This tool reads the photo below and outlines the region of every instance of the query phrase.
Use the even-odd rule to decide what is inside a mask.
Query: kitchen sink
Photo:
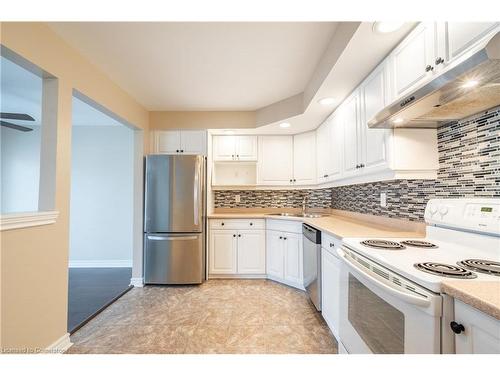
[[[297,214],[291,213],[273,213],[269,215],[275,216],[294,217],[316,218],[317,218],[325,216],[321,214],[309,213],[295,213]]]

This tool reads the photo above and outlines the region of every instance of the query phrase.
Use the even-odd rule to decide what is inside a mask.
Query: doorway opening
[[[135,204],[134,198],[135,164],[134,130],[114,117],[104,112],[80,94],[75,93],[73,100],[72,125],[72,155],[71,178],[69,270],[68,297],[68,332],[73,333],[130,289],[134,248]]]

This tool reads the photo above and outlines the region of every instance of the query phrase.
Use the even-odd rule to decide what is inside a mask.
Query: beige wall
[[[0,343],[3,348],[45,348],[66,334],[67,312],[67,273],[69,238],[69,216],[71,149],[71,108],[72,90],[76,89],[134,126],[147,132],[149,124],[149,116],[147,111],[106,76],[68,45],[43,23],[1,23],[1,44],[58,78],[59,94],[57,131],[56,208],[60,213],[56,224],[1,232],[1,306]],[[145,141],[149,138],[145,133]]]
[[[209,129],[232,128],[256,128],[256,113],[253,111],[198,111],[194,112],[184,111],[154,111],[150,113],[150,129],[154,130],[179,129],[183,128],[194,129]]]

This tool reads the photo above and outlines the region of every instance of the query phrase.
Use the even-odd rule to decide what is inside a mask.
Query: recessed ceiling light
[[[335,103],[335,99],[331,97],[326,97],[321,99],[317,102],[320,103],[322,105],[330,105],[334,103]]]
[[[279,126],[282,128],[287,128],[291,126],[290,123],[286,122],[282,122],[284,123],[280,123]]]
[[[227,135],[232,135],[236,133],[232,130],[226,130],[223,132]]]
[[[393,120],[394,125],[395,124],[399,124],[403,123],[404,119],[403,121],[403,118],[399,117]]]
[[[378,21],[373,23],[373,31],[381,34],[390,33],[395,31],[401,28],[404,24],[404,22],[390,21]]]
[[[475,86],[478,85],[479,82],[476,80],[468,80],[468,81],[463,84],[462,83],[462,88],[470,88]]]

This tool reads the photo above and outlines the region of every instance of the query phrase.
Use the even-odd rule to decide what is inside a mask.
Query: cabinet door
[[[277,231],[267,230],[266,233],[266,256],[267,260],[266,265],[267,275],[280,279],[284,279],[284,261],[283,242],[284,242],[282,233]]]
[[[455,335],[455,342],[456,354],[500,354],[500,321],[460,301],[455,299],[455,323],[464,325],[464,331]]]
[[[259,139],[259,166],[258,183],[262,185],[291,185],[293,177],[293,140],[292,136],[261,136]]]
[[[329,147],[330,135],[330,124],[331,120],[329,117],[325,122],[318,127],[316,131],[316,138],[317,150],[316,154],[317,166],[317,173],[318,183],[322,183],[328,181],[328,168],[330,151]]]
[[[180,137],[181,141],[181,152],[185,154],[199,154],[203,155],[206,154],[206,135],[205,131],[181,131]]]
[[[386,63],[381,63],[363,83],[361,87],[361,115],[360,130],[361,152],[361,163],[363,166],[360,173],[366,173],[371,172],[388,167],[387,158],[387,144],[392,130],[388,129],[370,129],[367,122],[371,119],[388,104],[388,78],[387,80],[388,71]]]
[[[156,131],[155,134],[155,148],[154,146],[155,153],[166,154],[175,154],[179,152],[181,148],[181,136],[180,131]]]
[[[350,176],[359,173],[359,162],[358,147],[360,135],[359,134],[359,92],[355,92],[352,96],[347,99],[342,105],[341,109],[341,113],[343,125],[344,140],[343,169],[344,176]]]
[[[210,233],[209,266],[209,273],[214,274],[237,274],[237,256],[236,252],[237,246],[237,233],[229,230],[212,230]]]
[[[340,310],[339,306],[340,298],[340,261],[326,250],[322,248],[322,258],[321,263],[322,271],[322,314],[329,327],[337,338],[339,332],[338,332],[340,321]]]
[[[316,180],[316,136],[314,131],[293,136],[293,171],[294,169],[293,177],[295,185],[302,185],[315,184]]]
[[[257,161],[257,136],[237,136],[236,149],[236,155],[238,160],[245,161]]]
[[[237,140],[236,136],[213,136],[213,157],[214,161],[226,161],[235,160],[236,152],[236,144]]]
[[[289,233],[283,233],[284,245],[284,280],[294,285],[299,287],[303,287],[303,281],[302,268],[303,264],[302,253],[302,235]]]
[[[427,66],[434,68],[436,53],[436,25],[432,22],[421,22],[409,35],[394,51],[392,55],[393,76],[394,92],[397,98],[402,96],[415,87],[419,85],[432,74],[432,71],[427,71]]]
[[[262,230],[240,230],[238,233],[237,260],[237,270],[238,274],[265,274],[266,270],[265,265],[265,232]]]
[[[342,174],[343,152],[344,146],[343,126],[341,114],[339,113],[333,116],[331,120],[330,127],[330,134],[329,141],[327,146],[329,151],[328,168],[327,170],[328,180],[334,180],[340,178]]]
[[[447,55],[447,60],[450,62],[469,50],[476,43],[489,34],[498,27],[500,23],[496,22],[447,22],[446,25]]]

